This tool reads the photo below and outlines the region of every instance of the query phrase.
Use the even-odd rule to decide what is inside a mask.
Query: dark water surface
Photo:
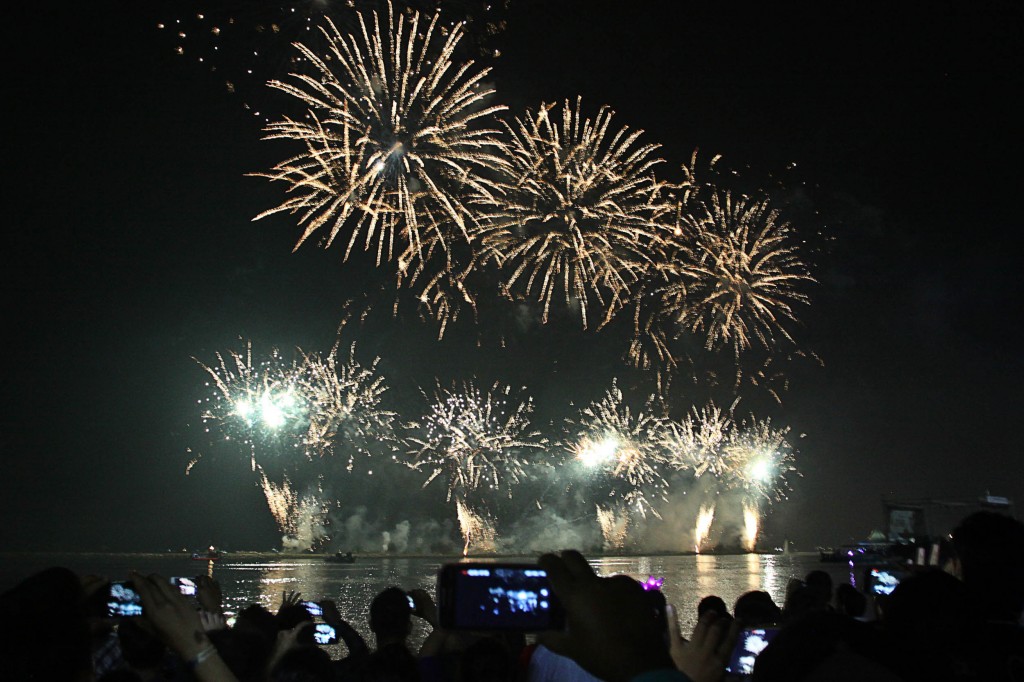
[[[235,611],[254,602],[276,611],[284,591],[298,591],[308,600],[334,599],[344,617],[366,637],[370,637],[366,621],[369,603],[375,594],[392,584],[407,590],[422,588],[433,594],[437,569],[443,563],[458,559],[439,557],[358,557],[354,564],[327,563],[318,557],[285,558],[227,556],[216,563],[192,560],[185,554],[0,554],[0,589],[5,590],[35,571],[54,565],[65,566],[81,574],[95,574],[123,580],[130,570],[173,576],[193,576],[211,571],[222,587],[226,610]],[[749,555],[655,556],[603,557],[590,560],[599,575],[623,573],[642,580],[652,576],[665,578],[663,590],[669,603],[677,605],[684,634],[690,633],[696,621],[696,605],[702,597],[717,593],[730,607],[741,594],[751,590],[766,590],[781,607],[787,582],[792,577],[803,577],[812,569],[823,568],[832,575],[836,583],[851,581],[849,569],[843,564],[820,564],[817,555]],[[421,626],[413,633],[417,643],[426,633]],[[532,557],[508,560],[530,562]]]

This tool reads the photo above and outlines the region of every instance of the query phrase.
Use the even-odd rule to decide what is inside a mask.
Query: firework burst
[[[737,358],[756,341],[771,350],[779,340],[793,341],[786,325],[797,321],[795,307],[809,302],[809,297],[798,288],[814,281],[801,257],[790,226],[769,203],[767,199],[751,200],[716,191],[689,222],[689,230],[682,230],[670,282],[662,291],[661,300],[665,314],[682,329],[704,337],[705,348],[711,350],[731,345]]]
[[[295,362],[287,362],[276,348],[267,359],[254,363],[250,341],[243,352],[230,351],[226,354],[217,353],[217,364],[210,366],[195,360],[213,380],[205,385],[212,390],[212,395],[198,401],[202,407],[201,418],[206,432],[216,429],[222,433],[225,441],[236,441],[248,447],[253,472],[257,469],[256,454],[258,447],[277,448],[288,446],[306,451],[307,440],[305,436],[309,425],[308,404],[300,384],[303,367]]]
[[[729,464],[723,453],[725,447],[734,436],[734,424],[731,408],[728,412],[711,402],[702,408],[693,407],[690,413],[680,422],[666,420],[664,429],[659,432],[661,446],[666,452],[672,467],[677,471],[692,470],[694,476],[699,477],[707,473],[717,477],[723,476]]]
[[[533,408],[531,398],[517,404],[510,402],[511,388],[496,383],[487,393],[468,383],[460,388],[447,389],[438,386],[429,411],[422,421],[411,425],[420,434],[409,438],[410,444],[417,447],[411,451],[413,468],[431,470],[424,487],[443,474],[448,478],[447,500],[451,500],[453,495],[465,501],[467,495],[483,487],[493,490],[505,490],[511,496],[511,486],[518,482],[524,474],[523,450],[542,448],[546,442],[541,440],[538,433],[530,430],[529,416]]]
[[[616,498],[625,509],[638,511],[644,518],[648,512],[659,515],[648,496],[652,494],[662,496],[667,484],[659,470],[667,461],[659,444],[659,435],[663,428],[664,419],[650,411],[653,399],[649,400],[644,409],[635,413],[625,403],[621,390],[614,381],[603,399],[582,410],[578,422],[569,424],[575,435],[569,450],[578,462],[592,473],[597,475],[610,498]]]
[[[337,346],[325,357],[307,354],[301,381],[310,409],[309,427],[306,439],[319,455],[332,454],[341,451],[347,454],[347,470],[352,472],[356,454],[369,456],[383,452],[397,452],[400,446],[395,426],[397,414],[383,408],[381,402],[387,387],[383,377],[377,373],[378,357],[367,367],[355,360],[355,344],[351,345],[347,361],[339,362]]]
[[[783,498],[787,489],[786,475],[795,472],[793,447],[789,442],[790,427],[775,428],[770,419],[759,420],[752,415],[741,423],[723,449],[723,457],[728,463],[727,471],[730,487],[740,488],[753,500],[763,500],[768,502]]]
[[[321,228],[326,229],[325,245],[329,245],[346,229],[345,258],[361,239],[366,250],[376,250],[377,265],[398,255],[399,279],[419,270],[428,251],[447,252],[448,242],[459,232],[466,236],[474,214],[466,205],[466,196],[491,192],[479,177],[501,166],[496,130],[488,128],[488,119],[504,108],[484,104],[493,91],[481,84],[489,70],[473,71],[471,62],[456,67],[452,56],[463,34],[461,26],[442,31],[437,13],[429,20],[414,11],[410,16],[396,12],[389,2],[387,16],[358,14],[359,31],[345,36],[328,18],[321,30],[327,44],[323,55],[298,42],[296,47],[314,74],[291,74],[290,82],[272,81],[270,85],[294,97],[310,109],[306,121],[286,119],[267,126],[267,139],[288,139],[302,144],[303,152],[277,165],[271,172],[256,174],[287,185],[292,198],[256,217],[284,212],[298,215],[304,230],[296,248]]]
[[[657,217],[670,207],[661,197],[661,188],[652,170],[662,160],[654,156],[658,145],[638,143],[643,131],[611,130],[613,111],[603,106],[594,119],[584,118],[579,98],[573,108],[568,101],[563,104],[560,122],[551,112],[555,105],[544,105],[509,124],[505,122],[508,163],[503,181],[489,199],[494,201],[481,229],[484,259],[497,261],[504,269],[504,286],[513,296],[519,291],[543,304],[543,321],[547,323],[553,298],[560,292],[569,306],[578,305],[584,327],[588,326],[588,305],[595,301],[603,310],[603,320],[611,319],[665,238]]]

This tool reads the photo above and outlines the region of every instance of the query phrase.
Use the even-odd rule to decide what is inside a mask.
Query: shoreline
[[[448,561],[492,561],[510,559],[534,558],[541,553],[493,553],[468,555],[436,553],[395,553],[375,552],[353,553],[353,563],[326,561],[334,554],[303,552],[283,552],[242,550],[231,552],[226,552],[216,561],[228,563],[235,559],[250,560],[290,560],[311,559],[343,565],[358,565],[361,560],[406,559],[438,559]],[[149,558],[172,558],[202,562],[210,560],[201,558],[193,559],[190,552],[176,551],[157,552],[153,551],[114,551],[110,550],[94,551],[9,551],[0,551],[0,557],[67,556],[97,557],[108,556],[133,556]],[[773,551],[710,551],[699,553],[688,551],[673,552],[667,551],[652,552],[586,552],[587,559],[627,557],[730,556],[757,555],[802,557],[819,555],[818,551],[804,551],[785,553]]]

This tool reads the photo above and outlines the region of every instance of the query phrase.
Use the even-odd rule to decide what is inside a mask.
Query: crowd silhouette
[[[951,535],[943,566],[901,566],[902,578],[890,594],[866,594],[817,570],[790,581],[782,606],[761,590],[742,594],[732,607],[713,594],[694,605],[699,616],[693,632],[681,633],[678,608],[628,576],[598,577],[581,554],[571,550],[541,556],[538,560],[566,614],[566,628],[538,633],[511,631],[476,632],[442,627],[434,599],[427,591],[386,588],[367,605],[366,616],[373,641],[367,642],[329,599],[305,603],[299,594],[286,592],[276,613],[256,604],[241,610],[230,625],[223,611],[220,586],[211,577],[197,577],[194,602],[161,575],[127,575],[143,615],[110,617],[110,580],[54,567],[31,576],[1,595],[3,679],[126,682],[169,680],[213,682],[537,682],[605,680],[609,682],[715,682],[726,678],[759,681],[871,680],[912,682],[929,680],[1024,682],[1024,524],[1008,516],[982,510],[965,518]],[[414,619],[425,620],[430,632],[416,651],[410,642]],[[344,656],[333,658],[322,646],[332,636],[343,644]]]

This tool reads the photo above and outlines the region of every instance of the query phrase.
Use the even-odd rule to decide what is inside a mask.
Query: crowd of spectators
[[[345,656],[334,659],[315,640],[314,618],[298,594],[286,593],[276,614],[256,604],[241,611],[230,626],[224,615],[219,585],[209,577],[196,579],[198,608],[164,577],[134,574],[129,577],[142,602],[142,616],[111,619],[105,611],[109,580],[81,576],[63,568],[46,569],[0,595],[2,679],[125,682],[172,680],[212,682],[373,682],[508,681],[711,682],[735,676],[727,670],[736,645],[753,628],[777,629],[774,639],[758,654],[750,679],[755,681],[872,680],[1024,681],[1024,523],[993,512],[978,512],[964,519],[952,535],[952,553],[944,567],[913,567],[889,595],[868,596],[847,584],[833,585],[830,575],[820,570],[790,581],[781,607],[764,591],[747,592],[730,607],[719,597],[707,596],[697,605],[698,621],[692,633],[680,632],[678,607],[651,599],[640,583],[627,576],[597,577],[583,556],[573,550],[539,557],[567,616],[566,629],[535,634],[516,632],[469,632],[442,628],[432,595],[422,590],[385,589],[370,602],[366,614],[373,641],[368,643],[328,599],[319,600],[322,621],[333,627],[344,647]],[[431,631],[417,651],[410,643],[414,617],[427,621]]]

